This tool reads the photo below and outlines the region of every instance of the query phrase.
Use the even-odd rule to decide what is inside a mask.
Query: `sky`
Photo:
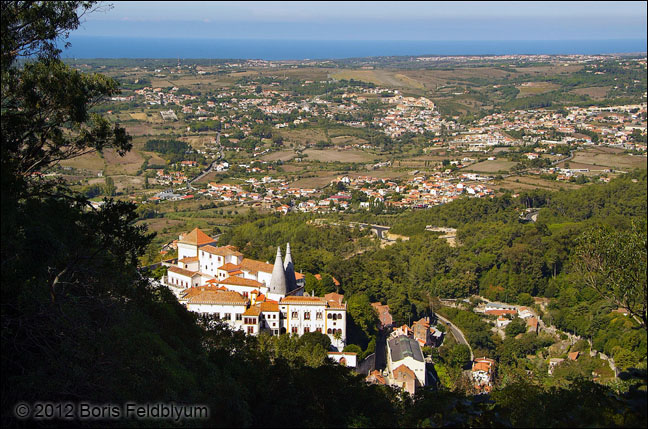
[[[117,2],[83,17],[82,26],[71,35],[76,36],[109,36],[149,38],[329,40],[404,40],[416,41],[511,40],[581,40],[646,39],[646,2],[202,2]]]

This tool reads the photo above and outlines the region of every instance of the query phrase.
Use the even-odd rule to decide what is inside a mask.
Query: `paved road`
[[[217,145],[219,148],[219,157],[215,160],[201,173],[193,179],[189,181],[190,184],[201,179],[206,175],[211,172],[212,172],[214,165],[220,161],[223,157],[223,150],[221,146],[220,145],[220,132],[218,132],[217,137]]]
[[[386,368],[387,361],[386,356],[386,345],[387,333],[381,331],[378,335],[375,352],[375,369],[382,370]]]
[[[472,349],[470,345],[464,336],[460,329],[453,324],[447,319],[440,315],[441,314],[436,313],[437,318],[445,323],[454,337],[458,343],[467,345],[470,351],[471,361],[475,360],[474,359],[474,355]]]
[[[554,165],[554,166],[562,162],[565,162],[571,160],[574,156],[574,151],[571,151],[569,156],[565,158],[557,160],[551,163]]]

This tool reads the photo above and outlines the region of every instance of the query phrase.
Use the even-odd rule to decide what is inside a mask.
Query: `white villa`
[[[346,305],[341,294],[330,293],[321,298],[304,294],[304,275],[295,272],[289,243],[286,249],[286,259],[282,260],[281,251],[278,247],[274,264],[248,259],[233,246],[217,247],[215,241],[197,228],[178,239],[178,261],[173,263],[165,263],[169,268],[163,281],[189,310],[203,314],[210,314],[227,323],[235,330],[242,330],[251,335],[256,335],[263,331],[276,335],[287,333],[302,335],[309,332],[320,332],[328,335],[334,347],[341,351],[346,343]]]
[[[392,333],[387,341],[387,376],[388,384],[400,387],[404,390],[413,395],[417,388],[426,386],[427,382],[426,364],[424,358],[419,342],[397,331]]]

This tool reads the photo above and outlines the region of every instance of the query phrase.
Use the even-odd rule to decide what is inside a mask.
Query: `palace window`
[[[231,314],[229,313],[225,313],[224,315],[224,319],[229,321],[230,319],[231,321]]]
[[[310,328],[308,327],[304,327],[304,333],[306,333],[310,332]]]
[[[294,318],[298,319],[299,317],[299,315],[297,311],[293,311],[291,314],[291,317]]]
[[[316,328],[316,331],[322,333],[322,329],[323,328],[320,327]]]
[[[298,328],[296,327],[292,327],[291,330],[292,333],[298,333]]]
[[[236,315],[236,319],[237,321],[241,321],[242,319],[242,314],[238,313]]]
[[[310,320],[310,312],[305,312],[304,315],[304,320]]]
[[[324,315],[320,312],[319,312],[317,313],[316,314],[316,320],[321,320],[323,316]]]

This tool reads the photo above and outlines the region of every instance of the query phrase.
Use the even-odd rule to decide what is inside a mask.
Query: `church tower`
[[[286,278],[280,248],[278,247],[275,261],[268,291],[269,294],[281,295],[284,296],[287,294],[288,290]]]
[[[284,262],[284,267],[286,280],[288,291],[292,291],[297,288],[296,279],[290,248],[290,244],[287,242],[286,253],[286,258]]]

